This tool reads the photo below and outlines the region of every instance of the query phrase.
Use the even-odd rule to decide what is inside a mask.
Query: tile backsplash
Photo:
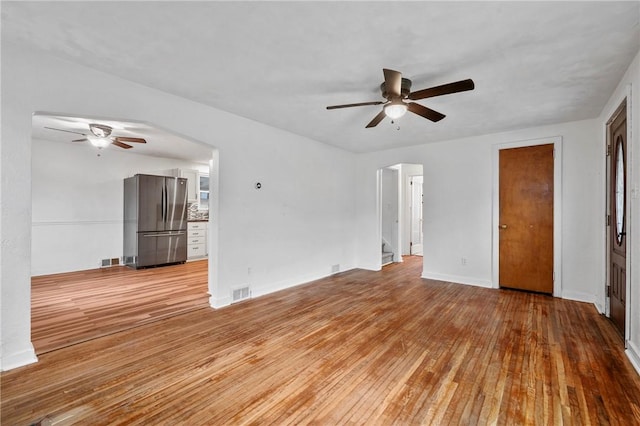
[[[188,203],[188,210],[187,219],[190,220],[207,220],[209,216],[209,214],[207,210],[203,210],[199,211],[198,208],[198,203]]]

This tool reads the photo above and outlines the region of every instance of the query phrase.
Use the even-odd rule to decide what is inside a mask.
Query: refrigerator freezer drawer
[[[148,232],[138,234],[138,255],[136,265],[137,268],[142,267],[159,265],[186,261],[187,257],[187,234],[182,230],[177,232],[160,232],[156,233]]]

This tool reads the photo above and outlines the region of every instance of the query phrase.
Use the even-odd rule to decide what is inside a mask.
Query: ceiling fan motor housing
[[[410,79],[405,78],[401,78],[401,96],[403,100],[405,98],[409,95],[412,83]],[[388,92],[386,90],[386,85],[384,81],[382,84],[381,82],[380,88],[383,97],[390,100]]]

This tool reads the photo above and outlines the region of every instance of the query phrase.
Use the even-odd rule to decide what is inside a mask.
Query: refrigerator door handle
[[[169,232],[159,233],[161,232],[143,234],[144,237],[156,237],[173,236],[177,236],[186,234],[186,232],[182,231],[178,231],[174,232]]]
[[[165,188],[166,187],[162,186],[161,191],[161,219],[164,224],[164,214],[165,210],[164,201],[164,196]]]
[[[165,230],[167,226],[167,222],[168,218],[167,219],[168,213],[168,190],[166,181],[165,179],[164,196],[164,220]]]

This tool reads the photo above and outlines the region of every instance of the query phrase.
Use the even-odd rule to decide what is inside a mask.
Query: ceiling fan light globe
[[[109,126],[98,124],[89,124],[90,130],[93,134],[95,136],[99,138],[106,138],[110,136],[112,130],[113,129]]]
[[[90,136],[87,137],[87,138],[93,146],[94,146],[100,149],[107,147],[111,142],[108,138],[102,138]]]
[[[392,103],[384,106],[384,111],[387,116],[392,119],[397,119],[401,117],[406,113],[407,109],[407,105],[403,103]]]

